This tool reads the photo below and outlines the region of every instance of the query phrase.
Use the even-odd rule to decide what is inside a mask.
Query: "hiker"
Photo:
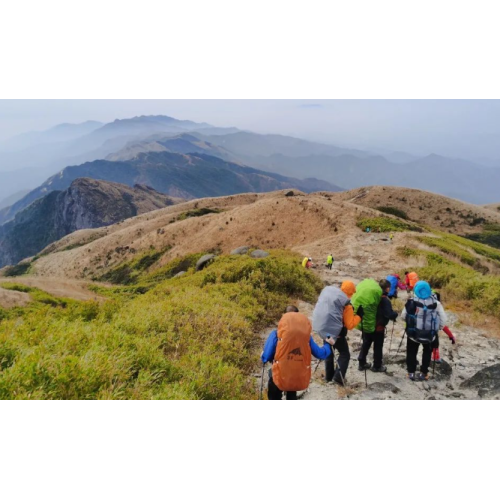
[[[391,301],[388,297],[391,288],[391,284],[386,278],[379,281],[379,285],[382,290],[382,296],[377,310],[376,323],[376,327],[374,337],[374,362],[371,368],[372,372],[386,372],[387,368],[383,363],[383,346],[387,324],[391,321],[395,322],[399,314],[393,310]],[[375,351],[380,343],[381,345],[381,355],[375,355]]]
[[[295,306],[288,306],[276,329],[271,332],[266,341],[261,357],[262,363],[273,362],[272,367],[269,371],[268,394],[268,400],[281,400],[285,391],[287,400],[297,400],[297,391],[305,390],[309,385],[311,377],[311,354],[320,359],[326,359],[331,353],[331,346],[335,342],[331,339],[326,339],[326,343],[323,347],[319,347],[311,336],[312,328],[310,321],[306,316],[299,312]]]
[[[323,289],[313,312],[313,330],[327,343],[331,344],[339,352],[338,361],[338,367],[335,371],[334,362],[334,354],[333,349],[325,360],[325,382],[333,381],[344,386],[350,358],[350,352],[346,336],[348,331],[354,328],[363,320],[363,307],[359,308],[356,315],[350,300],[356,290],[356,286],[351,281],[344,281],[340,288],[333,286],[328,286]],[[328,341],[333,339],[333,344]]]
[[[302,262],[302,267],[306,268],[307,263],[309,259],[308,257],[305,257]]]
[[[392,243],[394,236],[393,232],[392,234],[391,232],[389,238],[391,243]]]
[[[401,280],[399,275],[397,274],[391,274],[386,277],[386,280],[390,282],[391,287],[388,296],[390,298],[398,298],[398,289],[402,290],[406,290],[406,286]]]
[[[367,361],[367,356],[372,343],[374,344],[374,369],[382,367],[382,354],[384,337],[384,333],[378,332],[376,330],[378,308],[382,297],[382,290],[378,283],[372,279],[366,279],[357,285],[355,294],[352,299],[352,303],[355,309],[362,305],[364,314],[363,319],[357,327],[362,333],[362,344],[360,352],[358,356],[358,368],[361,372],[372,367]]]
[[[406,271],[405,274],[405,280],[406,288],[408,292],[408,294],[412,291],[416,284],[419,280],[418,274],[415,272],[410,272]]]
[[[439,332],[436,336],[435,340],[432,345],[432,353],[431,360],[439,364],[443,362],[440,356],[439,347]],[[447,325],[442,328],[442,329],[446,334],[450,340],[453,346],[456,342],[456,338]],[[441,297],[439,292],[432,290],[432,293],[441,304]]]
[[[302,262],[302,267],[309,269],[312,265],[312,259],[309,257],[305,257]]]
[[[431,360],[432,345],[439,330],[446,325],[447,319],[445,312],[442,305],[432,293],[430,285],[424,281],[418,281],[414,288],[415,299],[409,299],[406,304],[402,314],[402,319],[406,321],[407,347],[406,360],[407,364],[408,378],[412,381],[427,381],[429,377],[428,373]],[[417,356],[420,344],[422,344],[423,349],[421,366],[420,367],[420,374],[416,377]]]
[[[330,271],[331,270],[333,265],[334,259],[332,254],[330,253],[327,258],[327,267]]]
[[[371,229],[369,226],[367,227],[366,228],[366,233],[370,233]]]

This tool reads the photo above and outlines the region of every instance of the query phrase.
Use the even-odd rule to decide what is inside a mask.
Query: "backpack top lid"
[[[425,281],[418,281],[415,286],[414,288],[414,292],[417,298],[425,300],[432,296],[432,291],[430,285]]]
[[[306,337],[308,342],[311,334],[312,328],[310,321],[305,315],[299,312],[290,312],[284,314],[279,322],[277,332],[278,338],[282,338],[285,336],[302,336]]]

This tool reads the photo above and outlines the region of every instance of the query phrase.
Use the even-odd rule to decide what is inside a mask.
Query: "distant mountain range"
[[[162,116],[141,116],[107,123],[89,122],[75,125],[63,124],[47,131],[24,134],[0,144],[0,206],[7,204],[1,200],[25,189],[34,190],[49,177],[69,165],[79,165],[96,160],[125,161],[135,160],[139,154],[167,152],[185,154],[207,154],[232,163],[299,179],[314,177],[346,189],[370,185],[389,185],[418,188],[475,203],[485,204],[498,199],[496,187],[500,179],[500,164],[493,160],[474,162],[434,155],[419,157],[400,151],[379,150],[375,152],[352,149],[275,134],[268,135],[242,131],[233,127],[221,128],[202,123]]]
[[[0,226],[0,268],[6,265],[14,264],[26,257],[37,254],[49,244],[77,230],[106,226],[140,214],[171,205],[180,200],[173,199],[148,187],[137,185],[132,188],[124,185],[91,179],[80,178],[76,180],[65,190],[55,190],[37,200],[28,207],[18,213],[12,221]]]
[[[98,160],[66,168],[48,180],[10,207],[0,210],[0,224],[7,222],[35,201],[51,192],[67,189],[75,179],[84,177],[120,183],[130,186],[137,184],[143,184],[168,195],[188,199],[227,195],[248,192],[264,192],[290,188],[296,188],[306,192],[323,190],[340,191],[338,186],[312,178],[302,180],[235,164],[207,154],[183,154],[167,152],[151,152],[149,153],[140,153],[131,160],[123,161]]]

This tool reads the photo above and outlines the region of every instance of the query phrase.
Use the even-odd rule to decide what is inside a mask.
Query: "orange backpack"
[[[419,278],[416,272],[412,272],[408,275],[410,286],[413,287],[414,287],[419,280]]]
[[[309,385],[311,377],[311,358],[310,339],[312,328],[311,324],[307,317],[301,313],[290,312],[283,315],[279,323],[277,332],[278,342],[272,368],[273,380],[276,386],[283,391],[296,391],[305,390]]]

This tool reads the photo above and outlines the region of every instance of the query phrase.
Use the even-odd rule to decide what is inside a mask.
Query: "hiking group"
[[[361,335],[360,348],[358,358],[358,369],[365,372],[369,369],[374,372],[386,372],[387,368],[383,362],[383,349],[388,325],[392,320],[391,342],[398,313],[394,311],[391,299],[397,298],[397,290],[407,290],[408,296],[401,317],[406,324],[400,348],[406,335],[406,363],[409,381],[428,381],[431,361],[440,362],[438,330],[444,330],[454,345],[455,338],[447,326],[447,318],[438,293],[433,291],[428,282],[419,280],[416,272],[406,272],[404,284],[396,273],[377,282],[373,279],[365,279],[357,285],[350,281],[344,281],[340,286],[326,286],[322,291],[313,312],[312,322],[294,306],[289,306],[282,317],[277,328],[270,333],[261,356],[263,371],[266,363],[271,362],[273,367],[269,371],[268,400],[280,400],[286,392],[286,399],[297,399],[297,392],[308,388],[311,378],[311,355],[325,362],[325,381],[345,386],[351,356],[347,336],[349,330],[358,329]],[[420,374],[416,374],[418,350],[422,344],[422,360],[420,364]],[[312,336],[313,330],[323,341],[323,346],[318,346]],[[367,362],[367,357],[373,344],[373,363]]]

